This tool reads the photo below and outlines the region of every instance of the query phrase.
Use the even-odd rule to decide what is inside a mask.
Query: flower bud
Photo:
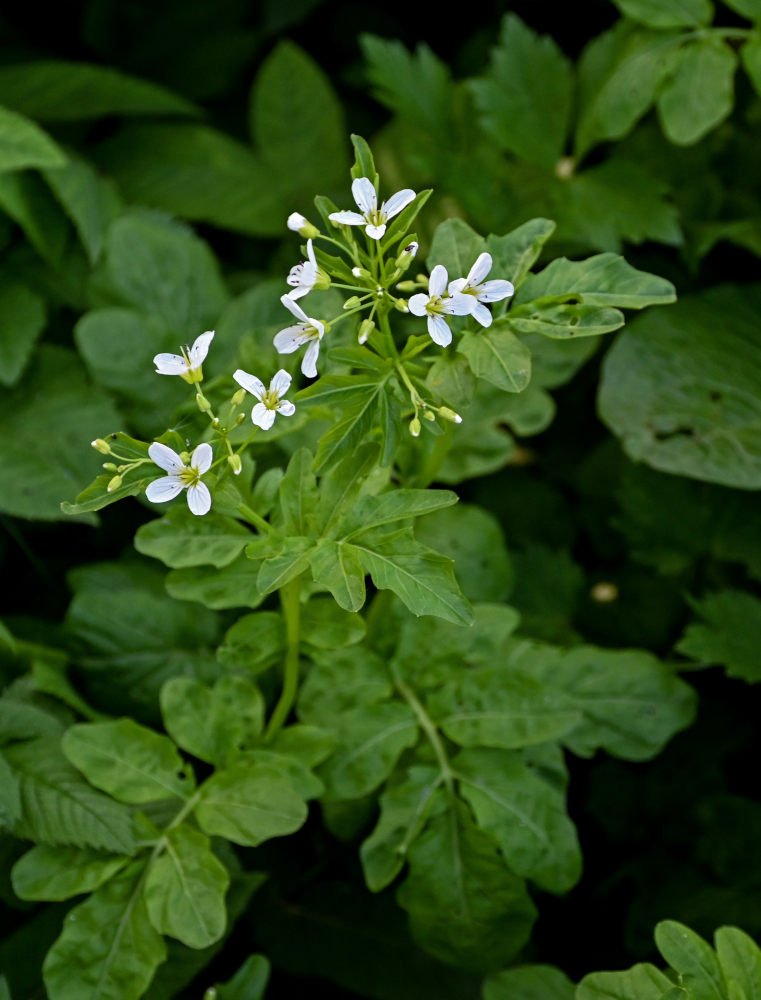
[[[462,423],[462,417],[454,411],[445,406],[438,409],[438,414],[444,419],[457,424]]]
[[[201,412],[209,412],[211,409],[211,405],[207,399],[199,392],[196,396],[196,402],[198,407]]]
[[[409,427],[410,434],[414,437],[418,437],[421,431],[421,425],[420,421],[416,415],[410,422]]]
[[[373,278],[371,274],[367,269],[360,267],[356,266],[351,269],[352,275],[357,278],[369,279]]]
[[[417,241],[411,241],[402,251],[397,257],[395,261],[395,266],[400,273],[404,273],[410,265],[412,261],[415,257],[418,251],[419,245]]]
[[[369,337],[375,329],[375,324],[371,319],[367,318],[362,321],[359,328],[358,341],[361,344],[365,344]]]
[[[290,230],[298,233],[305,238],[314,238],[320,235],[320,230],[299,213],[295,212],[288,216],[287,225]]]
[[[233,394],[231,402],[234,407],[240,406],[244,401],[246,397],[246,389],[240,388]]]
[[[400,298],[396,298],[398,299],[394,299],[394,308],[398,311],[404,313],[408,313],[409,311],[407,300]]]
[[[235,422],[235,426],[239,426],[246,419],[246,415],[244,412],[240,412],[237,416]]]
[[[102,467],[107,471],[114,472],[118,472],[119,468],[116,464],[111,462],[102,463]]]
[[[398,282],[397,289],[405,293],[411,293],[417,291],[419,286],[417,282],[412,280],[404,280],[406,281]]]
[[[107,486],[107,492],[112,492],[117,489],[122,485],[122,476],[116,474],[109,482]]]
[[[346,310],[354,308],[360,304],[360,300],[358,296],[352,296],[345,300],[343,305],[343,309]]]
[[[235,475],[239,475],[242,469],[242,464],[240,456],[237,454],[230,454],[227,460],[230,467]]]
[[[107,455],[111,453],[111,449],[107,442],[103,439],[98,438],[91,442],[91,446],[97,451],[102,454]]]
[[[423,413],[423,418],[430,422],[434,422],[436,418],[435,419],[435,414],[431,411],[426,409]]]

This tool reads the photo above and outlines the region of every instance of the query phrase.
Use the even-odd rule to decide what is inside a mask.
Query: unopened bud
[[[118,466],[114,463],[108,462],[101,465],[107,471],[114,472],[118,472]]]
[[[431,411],[426,409],[423,413],[423,418],[430,422],[434,422],[436,418],[435,419],[435,414]]]
[[[409,309],[407,300],[400,298],[396,298],[398,299],[394,299],[394,308],[398,311],[404,313],[408,313]]]
[[[590,595],[595,602],[604,603],[609,603],[614,601],[618,598],[619,592],[618,588],[614,583],[606,581],[600,581],[591,588]]]
[[[375,329],[375,324],[371,319],[367,318],[361,322],[359,329],[358,340],[360,344],[365,344],[369,337]]]
[[[220,422],[219,418],[215,416],[212,420],[211,424],[214,429],[218,429],[220,426]]]
[[[343,309],[346,310],[354,308],[360,304],[360,300],[358,296],[351,296],[347,299],[346,299],[343,305]]]
[[[201,393],[197,393],[196,398],[196,402],[198,407],[201,412],[209,412],[211,409],[211,405],[205,397]]]
[[[401,274],[408,268],[418,252],[419,245],[417,241],[412,241],[407,245],[397,257],[395,261],[395,266]]]
[[[409,427],[410,434],[414,437],[418,437],[421,431],[421,425],[420,421],[416,415],[410,422]]]
[[[122,485],[122,476],[116,474],[109,482],[107,486],[107,492],[112,492],[117,489]]]
[[[244,412],[240,412],[236,417],[235,426],[239,426],[246,419],[246,415]]]
[[[240,456],[236,454],[229,455],[227,460],[230,467],[235,475],[239,475],[242,469],[242,462]]]
[[[462,418],[458,413],[445,406],[438,409],[438,414],[444,419],[457,424],[462,423]]]
[[[404,280],[406,281],[399,282],[397,286],[396,286],[398,290],[407,293],[411,293],[416,291],[419,287],[417,282],[412,280]]]
[[[231,402],[234,407],[240,406],[246,398],[246,389],[240,388],[233,394]]]
[[[111,453],[111,449],[107,442],[103,439],[98,438],[91,442],[91,446],[97,451],[102,454],[106,455]]]
[[[320,235],[320,230],[299,213],[294,212],[287,218],[287,225],[290,230],[298,233],[305,238],[314,238]]]
[[[351,269],[352,275],[357,278],[370,279],[372,276],[370,272],[366,269],[361,267],[356,266]]]

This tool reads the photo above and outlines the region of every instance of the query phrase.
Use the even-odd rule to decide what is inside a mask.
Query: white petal
[[[292,291],[288,293],[288,297],[292,300],[298,299],[308,294],[311,289],[310,287],[304,286],[303,285],[296,288]]]
[[[477,302],[474,296],[455,292],[456,293],[442,302],[440,309],[444,312],[451,315],[468,315],[472,313]]]
[[[430,274],[429,283],[429,292],[431,296],[442,296],[447,286],[448,276],[446,268],[442,265],[436,265]]]
[[[276,414],[274,410],[268,408],[262,403],[257,403],[252,410],[251,417],[254,424],[264,430],[271,428],[274,422]]]
[[[238,368],[233,374],[233,378],[239,385],[258,399],[261,399],[266,390],[265,385],[257,377],[246,372]]]
[[[298,319],[305,322],[306,322],[308,318],[301,307],[297,303],[296,304],[288,294],[281,296],[280,302]]]
[[[276,407],[278,413],[282,414],[284,416],[291,416],[295,411],[295,406],[290,400],[282,400]]]
[[[481,253],[469,271],[467,278],[468,285],[473,286],[479,284],[488,274],[492,267],[492,258],[490,254],[486,253]]]
[[[417,293],[408,300],[408,306],[409,310],[413,315],[420,316],[426,316],[426,307],[431,297],[423,293]]]
[[[169,353],[162,353],[155,356],[153,360],[156,367],[156,372],[160,374],[171,375],[181,375],[189,370],[188,363],[184,357]]]
[[[280,369],[273,377],[270,383],[270,392],[276,392],[279,399],[286,395],[290,387],[292,381],[292,377],[287,371]]]
[[[282,353],[289,354],[295,351],[310,339],[310,335],[305,332],[305,324],[301,323],[284,329],[278,332],[273,339],[273,344],[278,353]]]
[[[377,209],[377,194],[373,185],[369,178],[361,177],[354,180],[352,184],[352,194],[357,205],[366,216]]]
[[[174,450],[163,444],[158,442],[153,442],[149,448],[149,456],[154,463],[164,470],[174,475],[178,475],[185,467],[179,456]]]
[[[510,296],[514,294],[514,287],[512,283],[504,279],[496,279],[482,283],[478,289],[478,299],[482,302],[495,302]]]
[[[190,461],[190,465],[194,468],[202,475],[210,469],[213,458],[213,450],[209,443],[205,442],[198,445],[192,454]]]
[[[334,223],[348,225],[364,225],[366,221],[363,215],[352,211],[339,211],[330,214],[328,218]]]
[[[287,225],[290,230],[297,232],[302,228],[307,221],[305,217],[299,213],[294,212],[289,215],[287,221]]]
[[[293,266],[290,270],[286,278],[286,282],[293,287],[299,286],[301,284],[304,265],[302,262]]]
[[[481,326],[488,327],[492,324],[492,315],[488,308],[484,305],[475,300],[472,309],[472,315]]]
[[[397,192],[387,201],[383,203],[381,210],[383,216],[388,219],[392,218],[400,212],[415,198],[416,194],[412,189],[404,189]]]
[[[150,501],[156,503],[166,502],[175,498],[181,492],[184,487],[183,481],[177,476],[167,476],[155,480],[148,485],[146,489],[146,498]]]
[[[316,331],[318,339],[321,340],[324,335],[325,331],[325,327],[322,322],[310,317],[309,321],[315,331]]]
[[[301,364],[301,370],[304,375],[310,378],[315,378],[317,374],[316,364],[320,348],[320,341],[317,339],[312,339],[306,351]]]
[[[440,346],[445,347],[451,343],[452,339],[452,334],[445,320],[440,316],[428,316],[428,332],[434,342]]]
[[[467,283],[468,278],[459,278],[449,282],[448,289],[449,296],[451,296],[458,292],[461,292]]]
[[[371,238],[378,240],[382,238],[386,231],[386,226],[384,222],[382,225],[367,224],[365,228],[366,234]]]
[[[307,242],[307,254],[309,261],[314,269],[315,276],[317,269],[317,264],[315,254],[313,248],[313,241],[310,237]]]
[[[189,359],[192,367],[199,367],[205,359],[208,353],[210,344],[215,335],[214,331],[208,331],[198,336],[189,352]]]
[[[196,515],[204,515],[209,512],[211,505],[211,495],[207,486],[204,483],[200,482],[188,488],[187,497],[188,506],[192,513]]]

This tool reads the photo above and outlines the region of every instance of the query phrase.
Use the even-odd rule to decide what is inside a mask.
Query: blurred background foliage
[[[571,760],[570,812],[579,828],[586,869],[579,885],[563,898],[539,894],[540,917],[526,960],[556,964],[575,980],[592,969],[652,957],[651,926],[667,915],[707,933],[724,921],[761,937],[756,857],[761,825],[757,761],[761,622],[761,355],[758,259],[761,254],[761,4],[756,0],[644,0],[490,3],[438,16],[431,7],[310,0],[206,3],[93,0],[56,6],[7,5],[0,15],[0,415],[0,565],[7,585],[2,616],[16,635],[70,648],[77,622],[61,624],[71,597],[69,570],[125,553],[146,512],[135,502],[62,524],[59,502],[73,497],[98,469],[86,442],[112,429],[156,433],[179,388],[154,379],[149,358],[216,326],[215,374],[236,357],[260,357],[279,322],[283,275],[298,253],[284,221],[292,210],[310,214],[315,192],[347,205],[348,133],[359,132],[372,141],[385,189],[435,187],[422,238],[425,250],[439,221],[455,216],[482,232],[501,234],[538,215],[558,222],[547,257],[612,251],[676,284],[680,302],[649,310],[604,344],[592,338],[563,345],[525,334],[534,354],[534,379],[518,404],[481,400],[444,475],[482,519],[487,544],[464,571],[483,600],[509,600],[522,613],[522,634],[556,643],[643,647],[689,671],[701,697],[697,722],[650,765],[606,759]],[[362,889],[354,855],[328,833],[310,826],[285,845],[266,846],[274,879],[232,937],[227,954],[247,955],[253,938],[278,969],[268,996],[288,996],[300,976],[333,979],[337,996],[471,996],[478,989],[411,948],[400,911]],[[2,884],[0,964],[21,948],[41,954],[58,931],[60,908],[22,905]],[[13,997],[37,996],[32,959],[15,973]]]

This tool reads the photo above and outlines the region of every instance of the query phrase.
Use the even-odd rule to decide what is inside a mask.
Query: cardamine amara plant
[[[111,693],[96,711],[59,672],[40,702],[11,687],[0,700],[0,820],[14,836],[34,843],[12,867],[12,889],[24,901],[85,899],[55,912],[63,927],[44,960],[44,980],[50,999],[170,997],[210,963],[274,865],[273,843],[295,835],[308,822],[340,840],[360,840],[359,861],[370,894],[392,887],[420,948],[464,973],[493,974],[511,962],[528,941],[537,913],[532,892],[566,893],[581,875],[577,832],[566,810],[567,752],[586,758],[601,750],[630,762],[650,759],[693,717],[693,690],[648,651],[553,645],[520,636],[518,613],[505,603],[509,566],[494,519],[445,488],[484,471],[511,429],[534,433],[546,418],[549,388],[568,379],[587,358],[594,338],[624,326],[624,311],[674,301],[674,286],[607,251],[583,260],[555,259],[534,271],[555,224],[539,217],[506,234],[482,237],[457,218],[438,225],[423,268],[414,224],[431,191],[385,193],[367,143],[355,135],[350,209],[316,197],[317,224],[294,212],[287,226],[306,241],[282,298],[282,330],[239,345],[226,328],[189,330],[182,353],[154,356],[157,383],[188,387],[167,431],[144,441],[108,427],[94,443],[105,470],[64,510],[80,516],[133,496],[157,515],[137,529],[135,549],[167,567],[166,577],[144,559],[92,565],[74,574],[75,596],[69,612],[92,686]],[[239,972],[240,993],[221,985],[218,996],[261,996],[267,960],[253,955]]]

